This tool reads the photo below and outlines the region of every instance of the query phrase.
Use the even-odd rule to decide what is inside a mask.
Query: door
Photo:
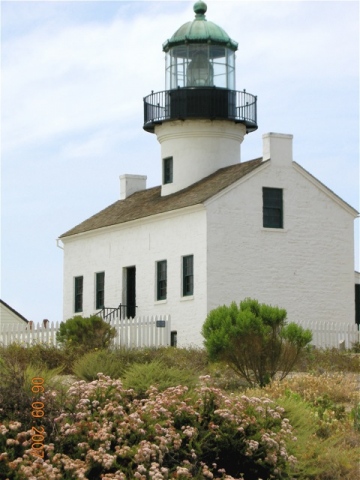
[[[126,287],[127,285],[126,292],[126,315],[128,318],[135,317],[136,313],[136,266],[132,267],[128,267],[126,270]]]

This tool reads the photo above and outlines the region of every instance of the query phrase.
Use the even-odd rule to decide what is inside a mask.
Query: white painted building
[[[256,130],[256,96],[235,90],[235,52],[238,46],[223,30],[205,18],[206,5],[199,0],[194,6],[195,20],[184,25],[163,45],[166,56],[166,90],[145,97],[144,129],[155,134],[161,145],[162,186],[146,189],[146,176],[124,174],[120,178],[120,200],[59,237],[64,245],[64,320],[76,314],[90,315],[104,307],[126,306],[123,313],[131,316],[170,314],[172,330],[177,333],[178,344],[202,344],[201,328],[208,312],[217,306],[250,297],[286,308],[289,321],[318,320],[355,324],[354,283],[354,222],[357,212],[292,159],[292,135],[272,133],[263,135],[263,158],[240,163],[240,146],[246,134]]]
[[[27,319],[5,302],[2,300],[0,300],[0,334],[5,331],[9,330],[14,327],[22,327],[26,328],[29,322]]]

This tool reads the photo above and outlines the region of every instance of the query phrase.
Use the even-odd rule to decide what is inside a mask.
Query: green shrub
[[[32,379],[35,377],[42,378],[47,389],[53,390],[57,390],[61,389],[62,381],[61,375],[63,371],[63,367],[61,366],[53,369],[49,369],[40,365],[33,365],[31,364],[26,367],[24,374],[24,389],[31,389],[33,384]]]
[[[286,324],[286,310],[260,303],[256,300],[247,298],[240,303],[240,309],[234,301],[229,307],[225,306],[218,307],[210,312],[202,328],[202,334],[205,339],[204,344],[212,360],[222,360],[228,363],[233,370],[247,380],[249,384],[264,386],[272,381],[277,372],[281,371],[282,379],[287,375],[295,363],[301,351],[312,339],[312,333],[293,323]]]
[[[1,380],[0,385],[0,394],[1,416],[8,419],[21,421],[26,410],[26,418],[29,419],[29,409],[31,394],[30,390],[25,391],[24,387],[25,381],[25,368],[16,357],[11,361],[6,358],[0,358],[0,376]]]
[[[75,316],[69,319],[65,322],[61,322],[59,330],[57,333],[57,339],[60,344],[67,349],[72,348],[79,349],[84,352],[98,348],[105,348],[109,347],[111,341],[114,337],[116,332],[114,328],[113,328],[101,318],[98,316],[94,315],[89,317]]]
[[[111,350],[117,362],[123,364],[126,368],[130,366],[134,363],[140,363],[142,364],[149,363],[159,357],[159,349],[155,347],[146,347],[137,349],[133,349],[126,347],[117,347]]]
[[[64,367],[63,373],[68,374],[72,373],[72,364],[79,355],[79,352],[74,351],[74,349],[61,349],[54,346],[41,343],[37,343],[33,345],[21,345],[17,343],[13,343],[7,346],[0,346],[0,358],[5,360],[10,358],[12,362],[16,361],[24,370],[28,364],[41,365],[45,368],[50,370],[62,366]]]
[[[29,363],[42,365],[50,370],[57,368],[61,366],[64,367],[62,373],[70,373],[71,365],[74,359],[74,355],[69,355],[69,352],[65,352],[61,349],[55,346],[51,345],[42,344],[38,343],[30,347],[27,347],[29,351]]]
[[[159,359],[165,364],[170,367],[175,367],[186,370],[191,370],[198,375],[204,375],[208,373],[209,361],[208,355],[205,349],[194,347],[184,347],[180,348],[168,347],[157,348],[155,354],[154,359]]]
[[[118,359],[115,353],[108,350],[99,350],[95,351],[89,352],[80,358],[74,363],[73,372],[79,378],[88,381],[92,381],[98,378],[98,372],[115,379],[122,377],[126,367],[126,365]]]
[[[41,358],[39,354],[39,349],[35,350],[33,347],[29,347],[22,345],[18,343],[12,343],[7,346],[0,345],[0,359],[4,361],[7,365],[9,363],[16,364],[24,370],[29,363],[40,364],[41,362]]]
[[[144,397],[147,390],[152,386],[156,387],[160,392],[170,387],[174,387],[178,385],[185,385],[192,388],[196,382],[196,377],[191,371],[183,370],[173,367],[167,367],[161,360],[155,360],[147,364],[141,364],[135,363],[128,368],[123,379],[124,388],[133,389],[139,397]]]
[[[31,428],[34,422],[34,418],[31,414],[32,408],[31,406],[34,401],[41,401],[44,405],[45,414],[41,421],[44,427],[48,427],[48,431],[53,428],[53,420],[57,413],[60,407],[65,390],[60,374],[62,370],[62,367],[50,370],[39,365],[27,365],[24,369],[24,365],[19,362],[17,358],[13,359],[9,358],[0,358],[0,395],[1,417],[10,420],[20,422],[24,428]],[[42,385],[44,389],[37,393],[32,390],[33,384],[32,380],[34,377],[43,378]]]
[[[165,370],[172,372],[171,368],[193,373],[184,375],[178,378],[187,379],[209,373],[207,366],[208,360],[206,350],[191,348],[179,348],[167,347],[153,348],[131,349],[120,347],[110,350],[99,350],[87,353],[76,360],[73,367],[73,373],[79,378],[89,381],[96,379],[99,372],[114,378],[122,378],[125,371],[135,364],[139,365],[150,364],[153,362],[160,362]]]
[[[360,433],[360,402],[356,401],[355,400],[355,405],[352,409],[351,412],[351,416],[353,420],[354,430]]]

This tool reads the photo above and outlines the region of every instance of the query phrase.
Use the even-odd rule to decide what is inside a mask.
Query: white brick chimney
[[[263,135],[263,161],[270,159],[272,164],[280,166],[290,165],[293,160],[292,149],[292,145],[293,135],[289,134],[285,134],[275,133],[270,132]]]
[[[125,174],[120,176],[120,201],[125,199],[134,193],[146,189],[146,184],[147,176],[141,175],[137,175]]]

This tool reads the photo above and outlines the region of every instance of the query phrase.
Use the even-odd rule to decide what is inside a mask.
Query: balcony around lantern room
[[[246,127],[247,133],[254,131],[258,128],[257,123],[257,97],[244,91],[238,91],[212,86],[207,87],[202,86],[200,87],[180,87],[176,89],[157,92],[153,92],[144,99],[144,130],[153,133],[155,126],[171,120],[202,119],[219,120],[228,120],[238,123],[243,123]]]
[[[179,44],[166,48],[165,91],[153,93],[144,98],[144,130],[154,132],[154,126],[170,120],[203,119],[223,119],[245,124],[248,133],[257,129],[257,98],[244,90],[240,91],[235,91],[235,56],[234,47],[208,43],[204,44]]]

